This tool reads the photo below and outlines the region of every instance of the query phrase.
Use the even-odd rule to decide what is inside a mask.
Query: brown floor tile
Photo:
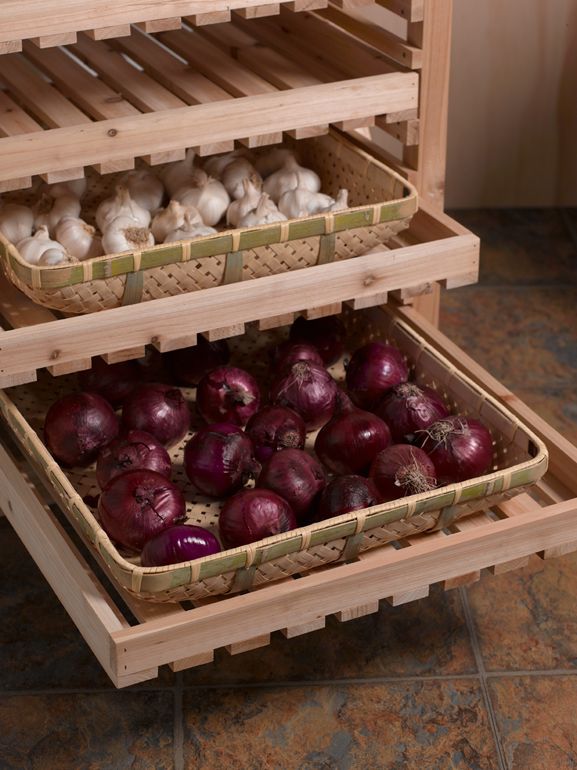
[[[477,681],[459,681],[394,683],[337,687],[231,690],[185,691],[184,709],[185,731],[184,749],[186,770],[223,770],[337,770],[369,768],[373,770],[410,770],[418,768],[429,770],[497,770],[497,763],[492,736]]]
[[[577,765],[577,677],[530,677],[510,678],[489,679],[489,687],[509,770],[573,770]]]
[[[458,593],[442,591],[436,586],[428,599],[394,608],[382,602],[379,613],[343,623],[330,618],[325,629],[290,639],[274,633],[269,646],[235,656],[219,651],[215,663],[186,671],[185,679],[186,684],[272,682],[303,680],[324,680],[388,676],[448,675],[474,672],[476,669]]]
[[[575,386],[555,388],[544,388],[540,390],[525,388],[516,388],[515,393],[520,398],[539,415],[573,444],[577,445],[577,390]]]
[[[72,695],[28,695],[0,697],[0,767],[4,770],[70,770],[74,769],[117,770],[170,770],[174,767],[173,756],[173,694],[158,692],[126,692]]]

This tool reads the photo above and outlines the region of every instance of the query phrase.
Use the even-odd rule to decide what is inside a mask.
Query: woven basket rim
[[[201,574],[204,565],[222,561],[224,567],[215,574],[265,563],[277,557],[266,558],[266,549],[293,539],[296,545],[283,555],[308,548],[315,533],[326,532],[326,536],[315,540],[314,544],[327,543],[336,538],[335,529],[345,527],[338,537],[369,531],[371,519],[386,517],[379,524],[401,520],[419,513],[430,512],[457,505],[462,498],[479,499],[499,490],[495,488],[501,480],[503,491],[535,481],[545,473],[548,460],[548,451],[545,443],[512,412],[456,367],[408,323],[394,316],[390,310],[382,307],[381,311],[394,319],[393,323],[411,336],[437,359],[442,365],[479,394],[531,441],[535,449],[535,455],[524,462],[465,481],[444,486],[433,490],[377,505],[285,532],[248,545],[230,549],[191,561],[160,567],[142,567],[131,563],[121,555],[40,439],[5,391],[0,391],[0,406],[16,429],[24,449],[31,456],[35,453],[52,483],[56,482],[88,527],[92,541],[110,568],[114,567],[138,587],[138,592],[154,594],[164,592],[166,588],[146,588],[147,579],[160,574],[173,575],[175,582],[171,583],[171,589],[191,584],[203,578]],[[518,481],[505,487],[506,478],[512,481],[513,475],[521,476]],[[175,573],[187,573],[188,579],[178,580]],[[468,491],[472,493],[470,498],[465,497]]]
[[[137,252],[131,250],[96,257],[66,265],[39,266],[31,264],[22,258],[16,247],[0,231],[0,254],[13,271],[18,265],[18,278],[33,289],[43,288],[51,289],[80,284],[114,275],[129,274],[154,267],[197,259],[210,258],[226,253],[253,248],[249,239],[258,235],[258,245],[267,245],[364,227],[411,216],[418,210],[418,194],[414,185],[399,173],[368,152],[337,129],[330,128],[329,133],[316,139],[337,142],[386,174],[403,186],[403,197],[377,203],[351,207],[339,211],[292,219],[282,222],[250,227],[226,229],[214,234],[168,244],[157,244]],[[103,275],[94,275],[94,268],[103,265]],[[397,215],[388,219],[386,214],[400,208]],[[54,276],[71,274],[55,283]],[[191,253],[191,249],[202,250],[202,254]],[[149,258],[152,264],[146,264]]]

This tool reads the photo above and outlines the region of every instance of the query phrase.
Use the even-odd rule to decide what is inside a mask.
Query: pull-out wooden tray
[[[550,454],[550,471],[530,492],[458,523],[452,530],[423,535],[371,551],[354,562],[312,572],[305,576],[264,587],[251,593],[224,598],[196,605],[155,605],[107,592],[101,583],[98,566],[90,565],[60,524],[46,497],[7,449],[0,449],[0,503],[1,507],[115,685],[120,687],[156,677],[159,666],[169,664],[175,671],[211,661],[216,648],[225,647],[231,655],[268,644],[271,632],[281,631],[288,638],[323,627],[329,614],[343,621],[376,611],[382,598],[397,605],[426,596],[430,585],[441,581],[446,589],[476,581],[485,567],[498,574],[524,565],[533,553],[547,559],[577,549],[577,450],[443,335],[411,309],[402,307],[397,312],[458,366],[514,412],[546,441]]]

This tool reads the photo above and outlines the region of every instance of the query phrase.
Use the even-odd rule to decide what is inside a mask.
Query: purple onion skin
[[[277,372],[282,372],[288,369],[295,363],[307,360],[320,366],[324,366],[324,362],[318,350],[314,345],[307,343],[299,343],[289,340],[280,344],[273,352],[273,362]]]
[[[257,487],[268,489],[276,493],[288,502],[299,522],[303,522],[320,492],[324,489],[327,480],[325,471],[317,460],[303,450],[297,449],[287,449],[273,455],[263,467],[257,481]]]
[[[135,390],[126,400],[123,407],[122,420],[123,425],[126,430],[140,430],[151,434],[166,447],[179,443],[189,430],[190,422],[190,413],[188,405],[180,390],[176,387],[157,383],[143,384]]]
[[[402,383],[407,381],[409,373],[407,366],[399,350],[392,346],[377,341],[369,343],[355,351],[347,367],[346,378],[347,389],[353,402],[358,406],[372,411],[388,390]]]
[[[202,493],[211,497],[224,497],[232,494],[240,489],[257,473],[260,468],[253,455],[253,444],[248,435],[238,426],[225,423],[216,423],[203,428],[190,439],[185,448],[184,455],[184,464],[187,476],[193,485]]]
[[[312,430],[322,427],[331,417],[335,408],[338,389],[336,383],[327,370],[315,364],[304,360],[293,365],[290,370],[273,384],[270,395],[271,402],[278,405],[289,407],[298,413],[304,420],[307,430]]]
[[[282,498],[270,490],[262,489],[241,490],[226,502],[221,511],[219,519],[219,529],[222,542],[226,548],[231,548],[244,545],[294,529],[297,525],[297,521],[289,504]]]
[[[326,367],[337,361],[344,352],[346,336],[345,327],[337,316],[329,316],[317,319],[307,320],[300,315],[291,326],[289,336],[291,341],[313,344],[318,350]]]
[[[172,469],[170,456],[162,444],[150,434],[136,430],[132,430],[115,440],[101,450],[98,456],[96,468],[96,477],[101,490],[115,477],[131,470],[145,469],[155,471],[170,479]]]
[[[65,467],[86,467],[95,461],[100,450],[116,438],[120,429],[119,420],[111,405],[98,394],[84,392],[66,395],[51,405],[46,416],[44,428],[44,440],[51,454]]]
[[[413,383],[404,383],[395,387],[386,395],[376,411],[377,415],[388,424],[394,443],[404,443],[408,438],[412,438],[420,431],[424,430],[437,421],[449,415],[449,410],[437,392],[430,388],[418,386]]]
[[[246,432],[253,441],[255,457],[259,462],[264,463],[276,452],[289,448],[304,449],[306,437],[306,428],[302,417],[293,410],[286,407],[268,405],[251,417],[246,427]]]
[[[411,495],[429,491],[437,486],[437,476],[434,464],[425,452],[419,448],[409,444],[397,444],[389,447],[378,454],[371,467],[370,476],[373,480],[383,501],[390,501]]]
[[[120,406],[123,402],[134,390],[140,384],[141,380],[138,365],[133,361],[128,361],[111,364],[107,364],[102,358],[98,357],[93,360],[91,368],[78,373],[77,378],[81,390],[97,393],[115,407]]]
[[[345,393],[339,392],[335,412],[330,420],[318,433],[315,443],[315,451],[320,460],[333,474],[350,474],[367,473],[374,457],[391,443],[391,436],[388,426],[375,414],[356,408]]]
[[[357,510],[361,510],[378,504],[382,500],[372,479],[356,475],[345,475],[336,477],[326,486],[321,495],[316,515],[314,521],[321,521]]]
[[[179,524],[170,527],[146,542],[141,554],[141,566],[146,567],[164,566],[190,561],[220,552],[221,548],[217,538],[209,531],[199,526],[193,525]]]
[[[253,415],[258,411],[260,404],[260,391],[255,379],[245,370],[229,366],[221,366],[211,371],[202,378],[198,386],[196,400],[198,411],[207,423],[226,422],[244,426]]]
[[[463,481],[483,475],[490,470],[493,458],[493,450],[491,434],[485,426],[477,420],[458,415],[447,417],[429,426],[420,445],[435,465],[440,485]]]
[[[114,541],[133,551],[140,551],[147,541],[169,527],[185,518],[186,514],[185,500],[180,490],[163,475],[148,470],[134,470],[118,476],[110,482],[99,498],[98,513],[104,529]]]
[[[197,345],[171,352],[166,357],[176,382],[183,385],[191,387],[197,386],[203,377],[215,368],[228,364],[230,357],[229,346],[225,340],[210,342],[203,337],[199,336]]]

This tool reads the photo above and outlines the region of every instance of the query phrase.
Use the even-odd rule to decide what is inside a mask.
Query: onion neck
[[[407,382],[399,385],[394,389],[396,395],[402,398],[417,397],[422,395],[422,391],[420,387],[414,383]]]

